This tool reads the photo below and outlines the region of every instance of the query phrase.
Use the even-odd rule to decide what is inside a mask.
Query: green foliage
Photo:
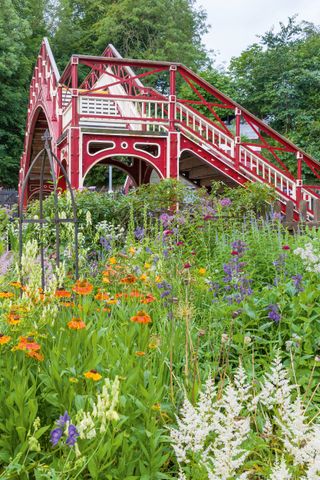
[[[84,53],[99,54],[104,50],[108,43],[113,43],[124,57],[177,61],[184,63],[192,67],[201,66],[207,62],[207,54],[202,43],[202,35],[207,31],[206,20],[206,13],[201,9],[195,7],[194,3],[187,0],[123,0],[116,2],[103,2],[99,0],[93,0],[89,2],[82,0],[61,0],[57,12],[59,20],[56,30],[53,35],[53,44],[59,61],[66,58],[76,51],[80,51]],[[179,25],[177,29],[177,13],[179,17]]]
[[[320,100],[319,90],[320,82],[318,69],[320,45],[320,33],[318,27],[306,22],[297,23],[296,19],[292,16],[288,21],[287,25],[280,24],[280,32],[276,33],[272,30],[262,36],[259,44],[254,44],[249,47],[237,58],[233,58],[230,65],[230,74],[233,82],[237,100],[253,113],[259,117],[268,121],[272,127],[295,142],[313,156],[320,158],[319,135],[319,124]]]

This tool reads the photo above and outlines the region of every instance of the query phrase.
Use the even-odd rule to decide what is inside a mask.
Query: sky
[[[217,54],[216,61],[218,65],[228,65],[229,61],[232,56],[237,56],[248,46],[253,43],[258,41],[257,35],[265,34],[274,25],[276,32],[279,28],[279,22],[286,23],[287,18],[298,13],[298,20],[307,20],[320,26],[320,0],[197,0],[198,6],[201,6],[207,11],[208,17],[207,21],[211,26],[209,33],[204,36],[203,40],[207,49],[214,50]]]

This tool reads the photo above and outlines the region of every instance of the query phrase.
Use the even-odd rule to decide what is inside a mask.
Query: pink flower
[[[231,255],[236,256],[234,255],[238,255],[238,251],[234,250],[232,252],[231,250]]]
[[[178,246],[182,245],[185,243],[181,241],[179,241],[175,244]]]
[[[283,248],[281,249],[286,250],[290,250],[290,247],[287,245],[285,245],[281,247]]]
[[[189,263],[185,263],[184,266],[185,269],[187,269],[191,268],[191,264]]]
[[[166,236],[171,235],[173,234],[173,230],[164,230],[163,234]]]

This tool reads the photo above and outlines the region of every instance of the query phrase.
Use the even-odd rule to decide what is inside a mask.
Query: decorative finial
[[[41,137],[44,142],[45,142],[45,146],[48,146],[50,142],[52,139],[52,138],[48,129],[46,129],[43,136]]]

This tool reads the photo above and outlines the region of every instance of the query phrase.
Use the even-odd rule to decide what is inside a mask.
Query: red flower
[[[184,266],[185,269],[187,269],[191,268],[191,264],[189,263],[185,263]]]
[[[290,247],[287,245],[285,245],[281,247],[283,248],[281,249],[286,250],[290,250]]]
[[[231,252],[231,255],[236,256],[234,255],[238,255],[238,251],[234,250]]]

